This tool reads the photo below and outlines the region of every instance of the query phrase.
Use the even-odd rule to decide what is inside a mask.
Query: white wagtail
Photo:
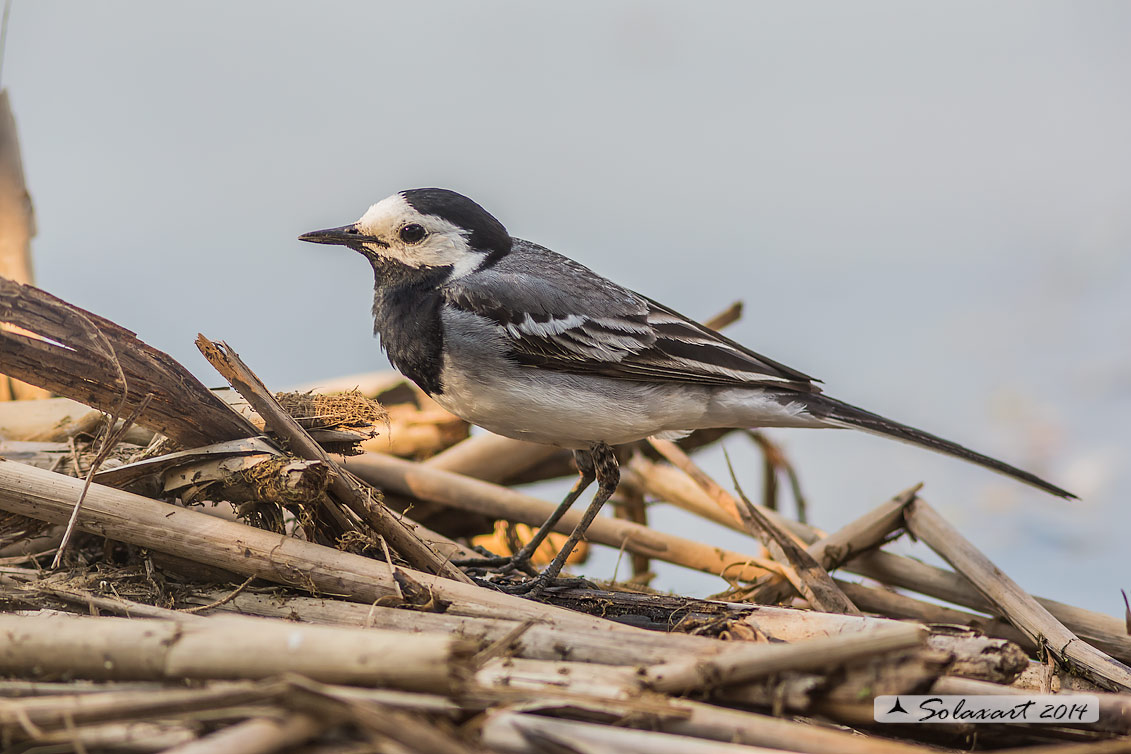
[[[799,427],[854,428],[915,444],[973,462],[1067,499],[1074,495],[1027,472],[954,443],[823,395],[813,378],[760,355],[657,302],[622,287],[563,255],[509,235],[504,225],[475,202],[448,189],[426,188],[402,191],[371,206],[355,224],[306,233],[299,240],[350,247],[368,258],[375,273],[374,328],[392,364],[446,409],[468,421],[503,436],[572,449],[581,474],[576,485],[531,542],[506,562],[531,574],[529,558],[555,524],[595,478],[600,488],[564,547],[538,578],[519,589],[538,589],[557,576],[569,554],[620,480],[612,447],[650,437],[675,438],[700,428]]]

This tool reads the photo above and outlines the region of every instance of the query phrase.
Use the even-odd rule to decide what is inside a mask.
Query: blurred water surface
[[[385,367],[369,331],[370,271],[357,255],[296,242],[298,232],[352,221],[373,201],[402,188],[439,184],[470,194],[519,235],[543,243],[688,314],[705,318],[739,297],[748,307],[730,335],[765,354],[824,379],[830,393],[1047,475],[1084,497],[1070,505],[963,463],[856,433],[775,431],[800,469],[815,523],[831,530],[918,480],[926,496],[1023,586],[1045,596],[1120,615],[1119,587],[1131,587],[1131,442],[1131,212],[1131,5],[1119,2],[783,3],[574,2],[569,4],[304,2],[97,3],[15,0],[3,73],[17,117],[40,227],[34,250],[41,287],[132,328],[212,384],[220,382],[191,344],[197,331],[228,341],[274,386]],[[659,525],[738,549],[740,537],[656,508]],[[719,589],[719,580],[662,567],[658,586],[703,594]],[[759,490],[758,457],[741,439],[727,442],[746,489]],[[610,576],[616,556],[604,553],[586,570]],[[702,463],[725,481],[721,451],[710,451]]]

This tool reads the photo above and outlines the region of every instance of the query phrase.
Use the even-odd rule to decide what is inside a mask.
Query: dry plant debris
[[[2,281],[0,319],[48,338],[47,342],[4,330],[0,370],[63,395],[36,412],[0,403],[0,487],[0,746],[5,751],[346,752],[812,752],[816,754],[908,754],[960,750],[1074,754],[1131,751],[1131,641],[1123,620],[1025,594],[911,488],[830,534],[774,510],[782,491],[767,482],[757,503],[711,479],[690,456],[721,433],[697,433],[685,441],[624,448],[624,514],[600,518],[589,541],[633,555],[637,584],[570,585],[549,589],[536,601],[503,594],[469,579],[450,562],[472,555],[470,537],[498,526],[538,525],[554,506],[507,485],[573,473],[560,450],[476,434],[393,375],[343,379],[345,394],[269,393],[230,347],[202,339],[200,346],[237,391],[209,392],[173,361],[116,325],[32,288]],[[1074,725],[878,725],[872,721],[872,698],[881,693],[1083,693],[1100,698],[1100,722]],[[752,537],[739,553],[648,526],[647,505],[672,504]],[[660,594],[641,586],[656,561],[715,574],[726,591],[716,600]],[[955,569],[936,568],[883,549],[908,530]],[[760,437],[766,474],[785,471],[801,511],[800,475],[778,447]],[[79,404],[137,418],[99,450],[100,413],[88,418]],[[70,548],[59,552],[59,540],[94,467]]]

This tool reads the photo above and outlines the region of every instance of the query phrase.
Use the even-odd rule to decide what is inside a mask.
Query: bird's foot
[[[518,571],[535,577],[538,573],[531,563],[530,559],[520,554],[509,556],[494,556],[452,561],[455,566],[475,571],[492,571],[504,575]]]
[[[593,588],[595,584],[583,578],[557,577],[544,572],[542,574],[522,582],[492,585],[500,591],[508,594],[521,595],[533,598],[537,597],[546,589],[551,587],[556,589],[565,588]]]

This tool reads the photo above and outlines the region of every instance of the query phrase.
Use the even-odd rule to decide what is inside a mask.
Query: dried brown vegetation
[[[1100,753],[1131,749],[1131,641],[1122,620],[1030,596],[998,570],[912,488],[830,534],[781,513],[778,484],[765,484],[757,504],[706,475],[689,455],[720,433],[619,449],[625,470],[616,517],[600,517],[588,540],[634,556],[624,582],[562,585],[531,600],[504,594],[453,567],[497,521],[538,525],[554,506],[507,485],[573,473],[562,451],[476,434],[394,375],[330,381],[360,392],[272,394],[228,346],[201,338],[198,345],[233,389],[210,392],[178,364],[117,325],[27,286],[0,280],[0,319],[15,327],[0,331],[0,370],[60,395],[30,412],[22,402],[0,404],[0,745],[6,751],[752,752],[904,753],[962,749]],[[1094,692],[1101,700],[1101,721],[1085,725],[878,725],[871,720],[876,695],[918,693],[1014,694],[1024,692]],[[670,503],[751,537],[737,553],[648,526],[647,509]],[[718,575],[725,594],[705,601],[647,589],[655,561]],[[908,531],[955,569],[935,568],[884,549]],[[767,474],[801,485],[784,452],[759,435]],[[70,545],[60,544],[88,476],[91,480]],[[496,545],[517,545],[522,532],[502,526]]]

